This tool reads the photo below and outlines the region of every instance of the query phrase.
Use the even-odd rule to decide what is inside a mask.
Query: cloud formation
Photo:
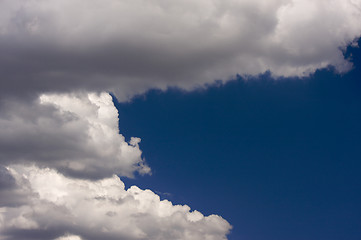
[[[1,0],[0,5],[0,55],[1,94],[23,95],[35,92],[80,90],[99,91],[114,91],[121,100],[153,88],[165,88],[169,86],[177,86],[188,89],[221,79],[226,80],[237,74],[246,75],[251,74],[256,75],[269,70],[276,76],[304,76],[318,69],[332,65],[340,72],[347,71],[352,66],[344,57],[341,50],[361,35],[361,0],[271,0],[267,1],[257,0],[171,1],[157,0],[147,1],[139,0],[131,1],[109,0],[100,1],[92,0]]]
[[[149,190],[142,190],[137,187],[133,186],[126,190],[122,181],[116,176],[96,181],[83,180],[65,177],[54,170],[43,168],[18,166],[14,165],[1,171],[15,179],[15,184],[11,187],[13,192],[20,190],[26,194],[24,201],[20,206],[14,207],[7,205],[0,207],[0,239],[16,240],[33,239],[79,240],[116,239],[132,240],[139,239],[165,240],[172,239],[203,240],[219,240],[226,239],[226,234],[230,231],[231,227],[228,222],[216,215],[204,216],[199,211],[191,211],[187,205],[174,205],[166,200],[161,201],[158,195]],[[0,199],[2,199],[3,193],[0,188]]]
[[[113,239],[153,239],[224,240],[231,227],[223,218],[213,215],[206,217],[196,211],[190,212],[189,206],[175,206],[148,190],[141,190],[134,186],[125,191],[123,183],[114,174],[131,177],[136,173],[150,174],[150,168],[145,164],[139,145],[140,138],[132,138],[128,142],[118,131],[117,112],[109,94],[100,92],[111,91],[122,101],[153,88],[165,89],[172,86],[190,89],[219,80],[227,80],[237,75],[257,75],[269,70],[275,76],[305,76],[318,69],[333,65],[338,72],[345,72],[353,66],[343,56],[342,50],[361,35],[361,0],[212,0],[177,0],[173,1],[147,0],[0,0],[0,224],[0,239],[54,239],[58,240]]]
[[[112,97],[107,93],[96,94],[92,93],[82,94],[43,94],[35,101],[27,104],[17,101],[4,104],[5,108],[0,115],[0,163],[5,165],[17,163],[28,164],[35,163],[39,166],[55,168],[68,176],[97,179],[118,174],[123,176],[132,177],[135,171],[141,174],[149,174],[150,170],[142,158],[142,152],[139,147],[140,138],[131,138],[129,142],[119,133],[118,122],[118,113],[112,101]]]
[[[129,240],[136,239],[152,239],[157,240],[176,239],[199,240],[218,240],[225,239],[231,228],[230,224],[219,216],[213,215],[205,217],[198,211],[191,211],[188,206],[174,205],[166,200],[160,201],[160,197],[149,190],[142,190],[135,186],[126,190],[123,182],[115,174],[130,177],[136,172],[143,174],[150,174],[150,168],[145,164],[138,144],[141,139],[132,137],[128,143],[118,131],[118,113],[108,93],[76,93],[71,94],[43,94],[35,101],[28,103],[17,101],[5,101],[0,117],[0,239],[38,239],[72,240],[119,239]]]

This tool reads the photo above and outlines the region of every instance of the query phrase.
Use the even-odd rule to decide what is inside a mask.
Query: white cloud
[[[338,71],[347,71],[352,65],[343,58],[341,49],[361,35],[361,0],[355,0],[234,0],[192,1],[136,0],[132,1],[112,0],[2,0],[0,4],[0,58],[2,82],[1,91],[5,94],[20,94],[43,91],[65,91],[77,89],[84,89],[93,91],[112,90],[122,101],[137,93],[143,92],[151,88],[164,88],[171,86],[190,88],[212,82],[216,79],[226,80],[238,73],[242,75],[262,73],[269,70],[276,76],[304,76],[328,65],[334,65]]]
[[[150,168],[144,163],[139,145],[140,138],[131,138],[128,143],[118,131],[118,114],[111,97],[108,93],[74,93],[70,94],[41,94],[37,100],[27,103],[19,101],[3,101],[3,110],[0,115],[0,163],[8,167],[0,167],[0,239],[15,240],[30,239],[81,240],[104,239],[141,239],[166,240],[170,239],[199,240],[203,239],[216,240],[225,239],[231,228],[228,222],[219,216],[213,215],[206,217],[198,211],[191,211],[188,206],[174,205],[166,200],[160,201],[159,196],[149,190],[142,190],[135,186],[125,190],[124,184],[115,174],[131,177],[135,171],[144,174],[150,173]]]
[[[73,235],[64,235],[64,236],[54,239],[55,240],[82,240],[79,236]]]
[[[105,93],[98,94],[91,93],[87,94],[45,94],[40,96],[38,100],[28,105],[20,102],[9,102],[5,104],[6,108],[0,115],[0,164],[20,163],[27,164],[32,163],[55,168],[64,173],[71,176],[85,178],[99,178],[111,176],[115,173],[123,176],[132,177],[134,172],[142,174],[150,174],[150,168],[144,163],[139,145],[140,138],[131,138],[129,144],[119,132],[118,123],[118,113],[109,94]]]
[[[116,176],[95,181],[68,178],[48,168],[28,167],[14,165],[7,168],[17,183],[16,188],[20,188],[24,192],[28,192],[25,203],[19,207],[3,207],[0,211],[0,235],[9,239],[28,239],[36,237],[38,239],[114,239],[141,239],[164,240],[173,239],[196,240],[217,240],[226,239],[226,235],[231,228],[228,222],[216,215],[204,216],[196,211],[191,211],[187,205],[174,205],[166,200],[160,201],[160,197],[149,190],[142,190],[134,186],[126,190],[122,181]]]

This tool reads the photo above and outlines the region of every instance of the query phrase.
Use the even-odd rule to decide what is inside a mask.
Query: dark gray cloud
[[[15,187],[16,186],[16,182],[12,175],[9,172],[6,167],[0,166],[0,191],[8,189],[11,189]]]
[[[188,89],[221,79],[226,80],[238,73],[242,75],[262,73],[269,70],[276,76],[304,76],[318,69],[333,64],[338,71],[347,71],[351,66],[343,57],[341,49],[361,35],[361,2],[356,0],[318,1],[277,0],[265,1],[244,0],[240,1],[178,1],[166,2],[162,0],[144,1],[130,1],[108,0],[104,1],[66,0],[45,1],[41,0],[3,0],[0,4],[0,58],[1,94],[27,95],[34,92],[87,90],[92,91],[112,90],[122,100],[151,88],[165,88],[169,86],[177,86]]]
[[[26,203],[33,194],[30,189],[27,181],[23,181],[22,179],[16,180],[13,175],[9,170],[9,169],[5,167],[0,165],[0,207],[12,207],[10,208],[18,207]]]

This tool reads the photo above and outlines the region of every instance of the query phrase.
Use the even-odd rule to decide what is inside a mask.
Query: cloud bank
[[[28,164],[36,164],[43,167],[51,167],[69,176],[82,178],[97,179],[118,174],[123,176],[132,177],[135,171],[141,174],[150,174],[150,169],[145,163],[142,157],[142,152],[139,147],[140,138],[131,138],[129,142],[119,133],[118,122],[118,113],[112,101],[112,97],[107,93],[96,94],[92,93],[82,94],[43,94],[36,101],[29,103],[16,102],[10,101],[3,105],[7,106],[0,115],[0,164],[6,165],[15,163]]]
[[[3,0],[0,3],[0,55],[1,94],[9,94],[22,95],[36,92],[85,90],[92,91],[112,91],[122,100],[152,88],[164,89],[171,85],[188,89],[218,80],[227,80],[236,74],[247,75],[256,75],[269,70],[276,76],[304,76],[318,69],[332,65],[340,72],[350,70],[351,64],[343,58],[342,49],[361,35],[361,0],[281,0],[257,1],[253,0],[173,1],[155,0],[149,1],[139,0],[131,1],[109,0],[99,1],[91,0]]]
[[[269,71],[275,76],[306,76],[318,69],[333,65],[338,72],[348,71],[352,66],[341,51],[361,35],[361,0],[211,0],[183,1],[146,0],[0,0],[0,230],[0,239],[46,239],[69,240],[102,239],[153,239],[224,240],[231,227],[223,218],[213,215],[206,217],[186,206],[175,206],[167,201],[161,201],[153,192],[132,187],[125,191],[124,184],[114,174],[131,177],[136,173],[150,174],[150,168],[145,164],[139,145],[140,138],[132,138],[127,142],[118,131],[117,113],[110,95],[102,91],[113,92],[121,102],[153,88],[165,89],[170,86],[191,89],[219,80],[228,80],[237,75],[256,75]]]
[[[134,186],[125,191],[123,182],[116,176],[96,181],[83,180],[65,177],[54,170],[44,168],[17,166],[11,166],[0,171],[0,178],[8,179],[8,188],[0,187],[0,233],[0,239],[14,239],[18,240],[33,239],[79,240],[84,239],[95,240],[100,239],[149,240],[147,239],[158,240],[178,239],[197,240],[224,240],[231,227],[228,222],[216,215],[204,216],[196,211],[191,211],[187,205],[174,205],[166,200],[160,201],[160,197],[149,190],[141,190]],[[7,196],[21,192],[24,196],[22,202],[15,206],[3,206],[4,188]]]

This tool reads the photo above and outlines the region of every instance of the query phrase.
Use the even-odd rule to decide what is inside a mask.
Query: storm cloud
[[[361,2],[357,0],[324,0],[318,1],[304,0],[236,1],[232,0],[198,1],[165,1],[161,0],[145,1],[141,0],[131,1],[107,0],[103,1],[73,0],[3,0],[0,4],[0,56],[1,94],[24,96],[33,93],[48,91],[68,91],[81,90],[114,92],[120,100],[125,100],[137,93],[141,93],[151,88],[163,89],[173,86],[189,89],[219,80],[227,80],[238,74],[243,76],[254,75],[269,71],[275,76],[306,76],[318,69],[333,65],[338,72],[348,71],[353,66],[343,57],[342,50],[361,35]]]

